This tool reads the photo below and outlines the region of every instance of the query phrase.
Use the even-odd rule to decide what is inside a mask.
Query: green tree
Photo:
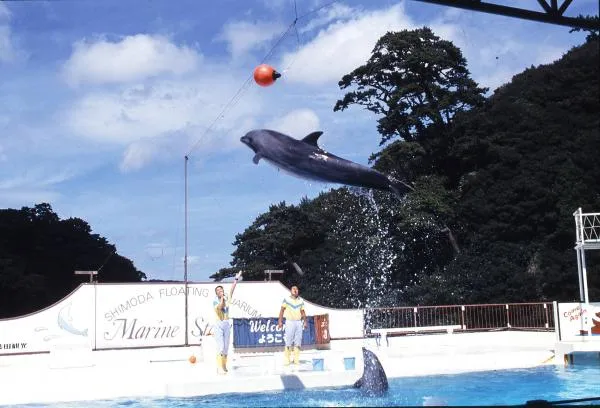
[[[575,48],[553,64],[528,69],[497,90],[485,106],[465,116],[457,128],[458,135],[451,153],[463,174],[459,183],[460,198],[456,210],[463,226],[469,233],[464,236],[466,250],[448,272],[455,275],[460,267],[468,271],[465,282],[477,282],[484,277],[495,290],[473,291],[464,298],[475,302],[477,294],[485,293],[487,301],[532,300],[575,300],[578,296],[575,256],[573,249],[575,234],[573,213],[579,206],[589,213],[600,209],[600,167],[596,156],[600,149],[600,103],[597,98],[600,85],[598,39],[589,39],[584,45]],[[592,263],[590,267],[596,271],[599,266]]]
[[[449,243],[457,254],[460,250],[458,234],[454,231],[459,227],[453,210],[456,199],[453,189],[461,175],[457,172],[456,159],[448,154],[454,143],[455,132],[452,131],[456,117],[484,104],[486,88],[481,88],[471,78],[461,51],[449,41],[440,39],[428,28],[388,33],[381,37],[375,46],[367,63],[344,76],[339,84],[341,89],[352,89],[334,106],[334,111],[342,111],[353,105],[363,106],[379,116],[377,129],[381,135],[381,145],[391,142],[380,151],[371,156],[375,168],[402,179],[410,180],[421,190],[409,194],[404,207],[405,220],[415,219],[415,213],[421,222],[404,223],[404,234],[422,239],[444,233]],[[436,231],[409,232],[413,226],[436,225]],[[436,269],[442,266],[448,259],[445,255],[434,263]],[[420,267],[416,263],[410,270]]]
[[[342,111],[353,105],[362,106],[379,116],[377,128],[381,136],[381,146],[390,141],[398,140],[404,143],[396,143],[371,157],[372,160],[385,155],[392,157],[382,161],[380,168],[413,179],[417,176],[435,171],[446,171],[447,167],[442,159],[451,143],[447,131],[456,115],[484,103],[485,88],[480,88],[471,78],[461,51],[449,41],[440,39],[428,28],[387,33],[378,40],[367,63],[344,76],[339,83],[340,89],[351,89],[335,104],[334,111]]]
[[[24,207],[19,210],[11,209],[0,210],[0,317],[7,317],[36,311],[61,299],[82,282],[81,278],[73,275],[75,270],[99,270],[98,282],[135,282],[145,278],[144,274],[135,268],[132,262],[116,253],[116,248],[104,238],[92,233],[89,224],[78,218],[60,219],[48,203],[40,203],[31,208]]]
[[[233,244],[236,248],[232,255],[231,267],[221,269],[210,278],[218,280],[235,275],[240,268],[244,271],[244,279],[251,280],[264,280],[264,269],[281,269],[287,272],[286,276],[296,271],[293,265],[304,250],[317,247],[324,239],[324,227],[314,220],[315,215],[306,209],[307,200],[299,206],[287,206],[284,202],[270,206],[269,211],[257,217],[253,224],[242,233],[237,235]]]

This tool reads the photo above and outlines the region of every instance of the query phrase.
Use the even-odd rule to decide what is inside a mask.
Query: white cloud
[[[299,32],[304,33],[326,25],[331,22],[337,20],[346,19],[351,17],[356,14],[356,10],[355,10],[350,7],[343,4],[334,3],[332,6],[321,9],[317,14],[317,17],[313,18],[306,24],[300,27]]]
[[[474,80],[478,82],[481,86],[488,87],[492,90],[510,81],[514,75],[520,73],[529,66],[550,63],[561,57],[565,50],[565,45],[557,45],[550,40],[551,36],[544,36],[540,30],[536,36],[530,36],[530,30],[538,23],[530,22],[482,13],[475,13],[451,8],[442,13],[435,19],[428,24],[437,35],[444,39],[452,41],[462,51]],[[541,30],[552,30],[557,28],[550,25],[541,25]],[[495,27],[494,31],[489,29]]]
[[[202,258],[201,256],[192,255],[188,255],[187,259],[188,265],[195,265],[200,263]],[[181,265],[182,264],[184,263],[184,258],[180,258]]]
[[[537,50],[537,54],[533,63],[536,64],[548,64],[552,63],[561,58],[567,52],[564,48],[548,45],[544,45]]]
[[[121,171],[139,170],[143,165],[152,160],[158,151],[157,145],[144,141],[139,141],[129,145],[124,153],[120,166]]]
[[[10,27],[7,25],[0,24],[0,62],[11,62],[14,58],[14,52],[11,39],[11,34]],[[0,7],[2,7],[1,3]]]
[[[144,85],[130,86],[119,92],[93,92],[86,95],[76,102],[72,109],[67,114],[67,124],[76,134],[96,141],[128,144],[141,138],[156,137],[166,132],[182,130],[188,124],[188,120],[193,118],[196,112],[201,111],[204,103],[210,104],[208,100],[203,100],[200,90],[191,85],[180,83],[163,82],[155,85]]]
[[[486,48],[482,48],[478,53],[483,57],[473,64],[469,64],[472,68],[473,78],[481,85],[487,87],[492,91],[500,86],[509,82],[516,75],[520,73],[526,68],[532,65],[548,64],[553,62],[558,59],[563,55],[564,49],[551,46],[543,45],[536,47],[534,52],[529,51],[530,49],[527,45],[514,42],[511,47],[499,48],[492,47]],[[526,60],[518,56],[519,53],[529,53],[531,60]]]
[[[452,42],[462,50],[474,79],[482,85],[492,89],[508,81],[516,74],[532,64],[550,63],[560,57],[565,47],[549,43],[527,35],[527,23],[514,19],[448,8],[433,19],[417,23],[407,16],[401,3],[388,8],[367,12],[341,5],[324,8],[318,16],[300,28],[302,33],[323,27],[314,38],[304,44],[298,51],[285,54],[278,66],[285,67],[291,66],[285,73],[285,82],[315,85],[337,83],[345,74],[366,63],[377,40],[388,31],[397,31],[425,26],[431,27],[435,34]],[[489,26],[499,27],[490,31]]]
[[[299,82],[311,84],[327,83],[340,80],[342,76],[350,72],[367,61],[374,46],[378,39],[387,32],[412,28],[412,22],[405,14],[402,5],[396,5],[387,9],[363,13],[354,12],[354,17],[347,21],[338,21],[331,24],[297,52],[286,54],[279,66],[289,66],[293,61],[293,66],[287,73],[286,80],[290,82]],[[349,15],[348,11],[344,11],[344,16]]]
[[[290,4],[289,0],[261,0],[262,5],[266,8],[272,10],[280,11],[285,7],[289,6]]]
[[[19,54],[14,44],[11,28],[9,24],[11,19],[11,13],[7,6],[0,1],[0,63],[14,62],[18,58]]]
[[[196,81],[164,81],[151,85],[139,85],[127,87],[120,92],[97,92],[91,93],[78,100],[67,114],[67,123],[76,134],[94,140],[122,144],[128,144],[143,138],[157,137],[168,132],[180,132],[196,126],[208,126],[208,122],[215,117],[224,104],[226,97],[233,93],[233,80],[224,79],[226,83],[216,80],[214,83],[199,77]],[[227,119],[219,123],[221,127],[230,128],[226,124],[232,122],[232,118],[239,117],[239,111],[227,111]],[[245,107],[252,112],[259,108],[258,101],[247,100],[237,106]]]
[[[4,179],[0,179],[0,207],[14,205],[27,205],[42,202],[52,202],[58,200],[62,195],[59,191],[59,184],[73,178],[75,174],[70,170],[54,170],[46,168],[29,168],[21,175],[14,175]]]
[[[0,189],[0,207],[7,208],[13,207],[18,208],[22,206],[32,205],[43,202],[50,202],[50,203],[58,201],[63,196],[59,192],[46,189],[37,189],[17,188],[15,189],[6,190]]]
[[[490,92],[495,89],[511,80],[514,75],[519,72],[517,71],[519,70],[503,68],[502,69],[492,70],[488,72],[477,76],[475,79],[481,86],[488,87]]]
[[[246,21],[235,21],[225,24],[221,33],[218,38],[227,42],[227,46],[230,53],[234,59],[244,55],[248,52],[262,46],[268,41],[272,39],[278,34],[284,31],[285,27],[283,24],[275,22],[258,22],[254,23]]]
[[[190,134],[194,132],[192,127],[189,131],[182,132],[168,133],[159,137],[141,139],[128,145],[123,154],[119,167],[122,172],[138,171],[148,164],[155,161],[163,161],[183,156],[190,143]]]
[[[300,139],[312,132],[319,130],[320,122],[319,124],[319,119],[315,112],[309,109],[299,109],[290,112],[284,116],[276,119],[270,122],[266,125],[266,128],[272,129],[289,135],[298,139]]]
[[[263,94],[255,88],[241,93],[239,99],[232,102],[230,98],[237,88],[235,73],[222,74],[217,67],[214,71],[199,73],[196,77],[179,80],[156,80],[153,84],[126,86],[119,90],[90,92],[79,99],[63,114],[64,123],[75,136],[108,146],[113,145],[126,147],[120,166],[121,171],[138,170],[150,162],[162,158],[171,158],[175,155],[185,155],[189,149],[216,150],[223,151],[239,146],[239,137],[256,124],[256,116],[262,114]]]
[[[6,20],[10,19],[11,15],[10,11],[7,6],[3,3],[0,3],[0,22]]]
[[[75,86],[81,83],[120,83],[140,80],[165,73],[180,75],[192,71],[197,67],[201,57],[196,51],[188,47],[175,45],[163,36],[139,34],[125,37],[120,42],[110,42],[104,39],[91,42],[83,40],[76,42],[73,46],[73,53],[63,66],[63,76],[69,84]]]
[[[29,169],[22,175],[13,177],[8,179],[0,180],[0,189],[5,190],[16,188],[27,187],[27,188],[32,187],[38,188],[39,187],[47,187],[61,183],[74,177],[74,172],[70,170],[62,170],[54,172],[47,169],[35,168],[37,169]]]
[[[3,146],[1,144],[0,147],[0,162],[8,160],[7,159],[7,155],[5,154],[5,150]]]

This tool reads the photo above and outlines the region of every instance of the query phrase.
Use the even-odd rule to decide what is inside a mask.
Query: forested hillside
[[[472,80],[461,50],[426,29],[388,33],[378,41],[368,62],[342,78],[340,88],[348,92],[333,107],[339,112],[365,107],[380,116],[375,125],[381,137],[381,150],[371,156],[373,167],[412,183],[416,189],[399,202],[386,193],[361,191],[341,187],[296,205],[275,204],[235,238],[232,265],[211,276],[217,280],[234,274],[239,268],[246,271],[245,279],[263,280],[263,269],[285,269],[284,283],[300,283],[305,298],[333,306],[441,304],[554,300],[565,301],[579,300],[573,212],[580,206],[584,212],[600,212],[600,84],[598,35],[590,35],[586,43],[574,48],[552,64],[527,69],[489,96]],[[600,253],[588,250],[587,257],[590,297],[600,297]]]
[[[36,311],[61,299],[89,277],[73,275],[75,270],[100,270],[98,274],[98,282],[134,282],[146,278],[144,274],[136,269],[130,260],[117,254],[115,246],[111,244],[104,238],[91,232],[91,228],[83,219],[73,218],[61,220],[48,203],[42,203],[30,208],[24,207],[19,210],[13,209],[0,209],[0,318],[20,315]]]

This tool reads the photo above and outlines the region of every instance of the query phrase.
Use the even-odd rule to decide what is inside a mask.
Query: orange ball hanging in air
[[[261,86],[266,87],[272,85],[281,75],[272,67],[266,64],[261,64],[255,68],[254,73],[254,78],[256,83]]]

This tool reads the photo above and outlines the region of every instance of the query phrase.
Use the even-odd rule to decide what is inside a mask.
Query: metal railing
[[[364,329],[401,328],[419,328],[431,326],[460,326],[462,331],[468,331],[502,329],[519,329],[554,330],[553,302],[541,302],[537,303],[513,303],[489,304],[430,306],[379,308],[369,308],[364,310]]]
[[[575,220],[576,230],[576,244],[600,243],[600,213],[583,213],[580,207],[573,215]]]

